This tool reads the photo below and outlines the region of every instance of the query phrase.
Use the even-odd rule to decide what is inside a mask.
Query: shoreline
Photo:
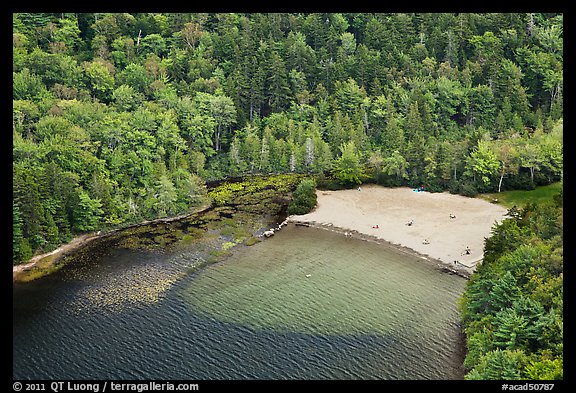
[[[404,245],[386,240],[369,234],[363,233],[347,228],[336,226],[330,223],[320,223],[313,221],[302,221],[297,218],[299,216],[288,216],[287,221],[297,226],[301,226],[328,231],[364,241],[372,242],[383,246],[397,253],[419,258],[433,265],[450,274],[455,274],[467,279],[471,276],[474,271],[472,267],[461,264],[455,266],[433,257],[427,254],[424,254]]]
[[[289,222],[331,231],[382,244],[402,253],[411,255],[435,264],[444,271],[467,278],[475,271],[476,265],[482,261],[484,237],[488,236],[495,221],[501,221],[508,210],[480,199],[445,193],[416,192],[408,187],[390,188],[366,183],[363,188],[333,191],[317,190],[317,205],[309,214],[288,216],[283,224]],[[98,240],[103,240],[114,235],[120,236],[131,229],[178,221],[209,210],[213,205],[204,205],[192,212],[180,215],[142,222],[111,230],[104,233],[93,232],[80,235],[54,250],[31,258],[28,262],[13,266],[13,282],[32,280],[57,270],[62,266],[61,260]],[[472,246],[468,256],[461,251]],[[406,224],[407,220],[414,221],[413,225]],[[458,216],[452,217],[454,211]]]
[[[35,269],[49,270],[55,268],[58,262],[63,258],[96,239],[112,234],[109,232],[102,235],[98,235],[94,233],[89,233],[78,236],[74,238],[69,242],[60,246],[56,249],[46,253],[34,256],[26,263],[15,265],[13,267],[13,282],[22,281],[25,276],[25,274]]]
[[[67,243],[62,245],[54,250],[34,256],[26,262],[17,265],[13,265],[13,283],[28,281],[26,274],[35,270],[39,271],[40,277],[51,273],[59,268],[58,263],[61,260],[97,240],[102,240],[112,236],[121,234],[125,231],[148,225],[153,225],[163,223],[168,223],[184,219],[192,215],[204,212],[210,209],[211,205],[202,205],[199,209],[192,212],[172,217],[166,217],[153,220],[149,220],[104,232],[99,231],[86,233],[75,237]],[[34,277],[33,280],[38,277]]]
[[[333,191],[317,190],[317,206],[307,214],[290,216],[289,221],[299,225],[305,225],[328,230],[387,245],[401,251],[435,263],[447,271],[469,277],[483,258],[484,239],[490,236],[494,224],[503,220],[508,212],[506,208],[488,202],[479,198],[471,198],[446,192],[440,193],[419,192],[407,187],[390,188],[372,184],[366,184],[356,189],[350,189]]]

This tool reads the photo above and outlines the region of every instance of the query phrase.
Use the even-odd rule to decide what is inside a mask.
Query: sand
[[[304,223],[326,228],[335,227],[389,242],[413,250],[418,254],[432,258],[448,266],[473,271],[478,262],[482,261],[484,241],[489,236],[494,225],[504,219],[508,209],[480,199],[445,193],[417,192],[410,188],[390,188],[374,185],[362,185],[361,190],[317,191],[318,203],[316,208],[308,214],[289,217],[289,221]],[[414,220],[411,226],[406,225],[410,220]],[[468,246],[471,254],[464,253]],[[452,213],[457,218],[449,218]]]

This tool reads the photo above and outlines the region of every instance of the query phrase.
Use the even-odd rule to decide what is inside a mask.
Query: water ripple
[[[186,277],[186,269],[197,260],[195,249],[177,255],[140,253],[124,251],[113,252],[89,266],[68,270],[22,288],[15,288],[14,316],[13,355],[14,378],[19,379],[441,379],[462,378],[458,346],[459,328],[456,300],[463,290],[464,279],[444,274],[419,259],[387,252],[382,246],[353,239],[344,242],[337,235],[313,229],[287,227],[273,238],[235,253],[230,259]]]

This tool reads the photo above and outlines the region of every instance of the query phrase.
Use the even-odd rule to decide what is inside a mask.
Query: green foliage
[[[538,187],[533,190],[513,190],[503,191],[499,193],[488,193],[483,195],[483,199],[492,200],[497,199],[499,204],[511,208],[514,206],[522,207],[529,203],[543,203],[552,201],[556,198],[560,203],[563,189],[563,182],[558,182],[549,185]]]
[[[563,358],[557,358],[553,360],[546,359],[531,362],[526,368],[526,372],[528,379],[535,380],[563,380]]]
[[[143,54],[148,53],[152,53],[158,56],[163,56],[165,53],[167,48],[165,39],[159,34],[149,34],[142,38],[140,43],[142,47]]]
[[[160,218],[162,217],[173,214],[175,210],[175,204],[177,196],[176,189],[170,179],[167,175],[162,175],[159,179],[156,184],[155,193],[155,204],[154,208],[157,212]]]
[[[94,95],[97,98],[106,102],[109,100],[111,91],[112,91],[114,84],[114,78],[106,66],[101,62],[93,61],[84,65],[84,72],[86,80],[86,83]]]
[[[520,371],[525,356],[522,352],[497,349],[496,350],[489,352],[481,358],[479,364],[470,372],[465,377],[466,380],[517,380],[522,379]]]
[[[54,34],[54,40],[65,44],[65,47],[68,54],[73,54],[80,46],[82,42],[80,36],[80,31],[77,20],[73,18],[71,19],[63,18],[59,20],[59,24],[58,28]]]
[[[561,299],[563,292],[562,245],[561,222],[562,208],[546,204],[538,205],[531,204],[520,210],[510,209],[509,218],[494,227],[490,238],[486,239],[484,260],[468,283],[461,301],[462,320],[467,338],[468,352],[464,364],[468,370],[465,379],[553,379],[562,378],[561,365],[563,361],[563,303]]]
[[[282,198],[293,191],[302,179],[303,175],[297,175],[286,174],[282,175],[269,175],[248,177],[238,181],[229,181],[214,187],[208,191],[208,197],[211,198],[216,206],[230,206],[245,207],[252,211],[256,210],[258,211],[270,213],[274,210],[274,206],[281,207],[274,201],[278,198]]]
[[[41,78],[34,74],[33,75],[27,67],[21,71],[13,73],[13,98],[17,100],[39,100],[49,95],[48,91],[43,83]]]
[[[79,232],[91,231],[97,229],[100,223],[103,210],[101,209],[102,205],[99,199],[94,199],[89,196],[87,192],[80,187],[79,186],[76,190],[78,201],[73,213],[73,228]]]
[[[294,214],[299,215],[305,214],[311,211],[316,205],[317,201],[316,188],[316,182],[312,179],[303,179],[298,185],[296,189],[293,193],[291,202],[288,206],[288,214],[290,215]]]
[[[22,248],[33,253],[47,250],[85,229],[103,225],[112,227],[187,211],[202,199],[202,182],[247,174],[328,173],[320,183],[332,188],[353,186],[367,180],[391,186],[425,185],[430,190],[446,190],[472,196],[479,192],[530,189],[563,179],[563,21],[562,14],[412,14],[304,14],[220,14],[216,17],[197,14],[130,13],[76,14],[54,13],[14,13],[13,18],[13,132],[14,194],[22,222]],[[223,204],[230,196],[223,192],[214,199]],[[44,186],[41,177],[50,173],[50,186]],[[540,226],[555,236],[545,219]],[[85,211],[77,206],[82,194]],[[92,206],[86,196],[102,205]],[[166,173],[155,170],[163,163]],[[75,191],[80,186],[86,195]]]
[[[474,176],[479,175],[484,185],[488,185],[490,182],[492,177],[496,174],[500,167],[500,164],[494,152],[489,149],[487,142],[479,139],[478,144],[469,157],[467,164],[467,168]]]
[[[340,148],[341,152],[341,156],[335,160],[332,169],[332,171],[334,178],[344,185],[360,185],[365,178],[365,170],[360,161],[360,157],[358,153],[354,142],[350,141],[341,145]]]
[[[13,260],[16,261],[25,260],[28,255],[22,255],[25,254],[30,254],[30,249],[24,249],[23,244],[22,222],[21,215],[20,211],[17,205],[13,202],[13,224],[12,228],[13,248]]]
[[[478,195],[478,191],[476,187],[473,182],[469,181],[468,181],[461,183],[459,186],[458,191],[461,195],[469,197],[475,197]]]
[[[409,165],[405,158],[400,154],[398,150],[395,150],[391,155],[383,159],[382,171],[389,176],[394,176],[398,179],[405,179],[409,178],[407,171]]]

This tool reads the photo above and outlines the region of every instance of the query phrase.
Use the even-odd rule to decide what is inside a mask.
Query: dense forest
[[[485,242],[483,262],[468,282],[461,306],[468,351],[464,364],[468,371],[465,379],[546,380],[563,379],[563,235],[562,194],[553,203],[535,205],[530,203],[521,209],[511,209],[508,218],[493,229],[492,234]]]
[[[14,13],[13,18],[13,263],[19,263],[70,240],[74,235],[187,212],[204,198],[206,181],[258,173],[315,173],[318,186],[353,185],[368,181],[390,186],[422,185],[431,191],[447,191],[472,196],[479,192],[532,188],[562,179],[563,90],[563,14],[546,13],[442,13],[380,14],[358,13],[263,14],[217,13],[194,14],[174,13]]]

